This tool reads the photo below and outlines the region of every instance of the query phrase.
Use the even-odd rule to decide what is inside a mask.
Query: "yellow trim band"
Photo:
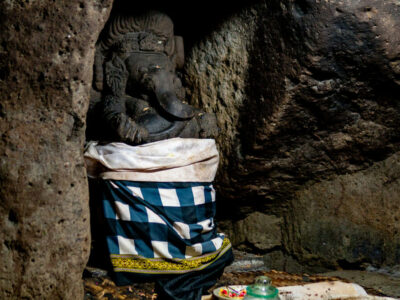
[[[147,273],[183,273],[195,270],[200,270],[208,266],[221,256],[228,250],[231,248],[231,244],[228,238],[224,238],[223,244],[219,250],[199,257],[195,257],[188,259],[156,259],[146,258],[136,255],[125,255],[111,254],[111,261],[115,272],[124,272]]]

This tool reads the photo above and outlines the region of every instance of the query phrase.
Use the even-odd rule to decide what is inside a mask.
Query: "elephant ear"
[[[174,36],[175,48],[174,54],[173,58],[175,62],[176,68],[180,69],[183,68],[184,64],[184,45],[183,38],[180,36]]]
[[[96,48],[94,62],[93,86],[95,90],[99,92],[103,90],[103,68],[104,56],[101,50],[101,46],[97,45],[96,44]]]
[[[105,67],[106,84],[110,89],[113,95],[118,96],[122,96],[125,92],[126,85],[128,74],[125,64],[122,59],[115,55],[111,61],[106,62]]]

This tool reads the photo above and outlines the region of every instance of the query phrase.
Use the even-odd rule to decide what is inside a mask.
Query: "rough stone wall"
[[[298,191],[292,204],[290,223],[291,227],[289,245],[295,255],[305,261],[329,267],[355,267],[373,263],[376,266],[387,265],[391,266],[398,265],[400,261],[400,224],[399,219],[400,203],[399,199],[400,191],[400,154],[399,152],[365,170],[351,174],[336,176],[330,180],[319,182]]]
[[[254,32],[256,11],[249,9],[231,17],[220,25],[219,29],[209,33],[204,39],[197,42],[188,55],[185,67],[185,81],[190,88],[187,89],[188,98],[191,99],[191,104],[202,108],[206,111],[216,113],[218,117],[218,125],[220,129],[220,133],[217,139],[219,145],[224,148],[221,158],[221,165],[226,169],[228,163],[232,163],[231,159],[240,155],[239,130],[240,115],[243,110],[243,104],[245,97],[249,65],[249,56],[248,49],[251,44]],[[230,177],[223,173],[225,186],[230,186],[235,183],[230,181]]]
[[[0,1],[0,215],[0,299],[83,299],[82,272],[88,258],[90,247],[88,193],[86,174],[82,155],[84,139],[85,119],[92,76],[94,45],[109,13],[112,1]]]
[[[231,16],[210,34],[192,48],[188,56],[186,83],[193,87],[192,100],[217,113],[222,132],[218,141],[223,159],[218,178],[219,212],[226,220],[220,224],[227,231],[235,232],[234,228],[252,228],[231,224],[260,219],[255,210],[271,216],[271,223],[276,217],[285,219],[275,231],[281,230],[282,238],[281,250],[292,255],[300,261],[312,264],[327,264],[332,267],[351,265],[358,266],[363,263],[394,265],[398,260],[398,244],[399,234],[395,217],[399,212],[400,191],[391,185],[387,196],[377,191],[388,190],[389,186],[383,178],[390,168],[399,169],[398,164],[389,164],[383,161],[393,159],[400,148],[400,63],[400,7],[398,1],[274,0],[258,3]],[[240,245],[263,253],[277,249],[276,245],[268,250],[238,238]],[[396,183],[398,172],[393,170],[391,180]],[[341,252],[333,250],[347,244]],[[345,180],[346,184],[343,188],[337,183]],[[361,188],[355,191],[353,186],[358,184]],[[334,226],[342,221],[347,225]],[[339,208],[334,204],[343,203]]]

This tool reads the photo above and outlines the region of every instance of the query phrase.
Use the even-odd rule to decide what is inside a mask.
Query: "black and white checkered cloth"
[[[124,181],[110,181],[106,183],[107,189],[103,201],[104,213],[111,230],[111,235],[106,236],[109,249],[112,254],[125,254],[136,255],[146,258],[191,258],[214,252],[221,248],[224,238],[224,234],[218,234],[214,225],[215,203],[215,191],[210,183],[148,183]]]

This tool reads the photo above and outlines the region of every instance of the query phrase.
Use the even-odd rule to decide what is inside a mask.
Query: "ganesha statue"
[[[96,46],[93,89],[89,112],[87,137],[90,142],[86,145],[85,160],[91,185],[91,200],[95,207],[102,207],[97,219],[98,226],[94,226],[99,241],[103,241],[112,265],[111,276],[117,285],[128,285],[134,282],[155,281],[155,288],[159,299],[175,299],[200,300],[221,274],[225,266],[233,261],[231,244],[224,234],[218,233],[214,219],[216,211],[215,192],[212,184],[217,171],[219,156],[214,138],[218,130],[214,114],[204,112],[186,103],[185,95],[178,69],[184,66],[183,38],[174,35],[172,21],[167,15],[157,12],[149,12],[138,16],[119,15],[113,18],[103,32]]]
[[[88,139],[123,142],[132,145],[136,145],[175,137],[190,138],[203,138],[214,137],[218,130],[214,114],[206,113],[186,103],[185,98],[185,90],[177,73],[178,69],[183,67],[184,61],[184,50],[182,37],[174,35],[173,24],[168,16],[159,12],[152,11],[138,16],[118,15],[111,20],[103,33],[96,46],[94,69],[93,95],[88,115]]]

